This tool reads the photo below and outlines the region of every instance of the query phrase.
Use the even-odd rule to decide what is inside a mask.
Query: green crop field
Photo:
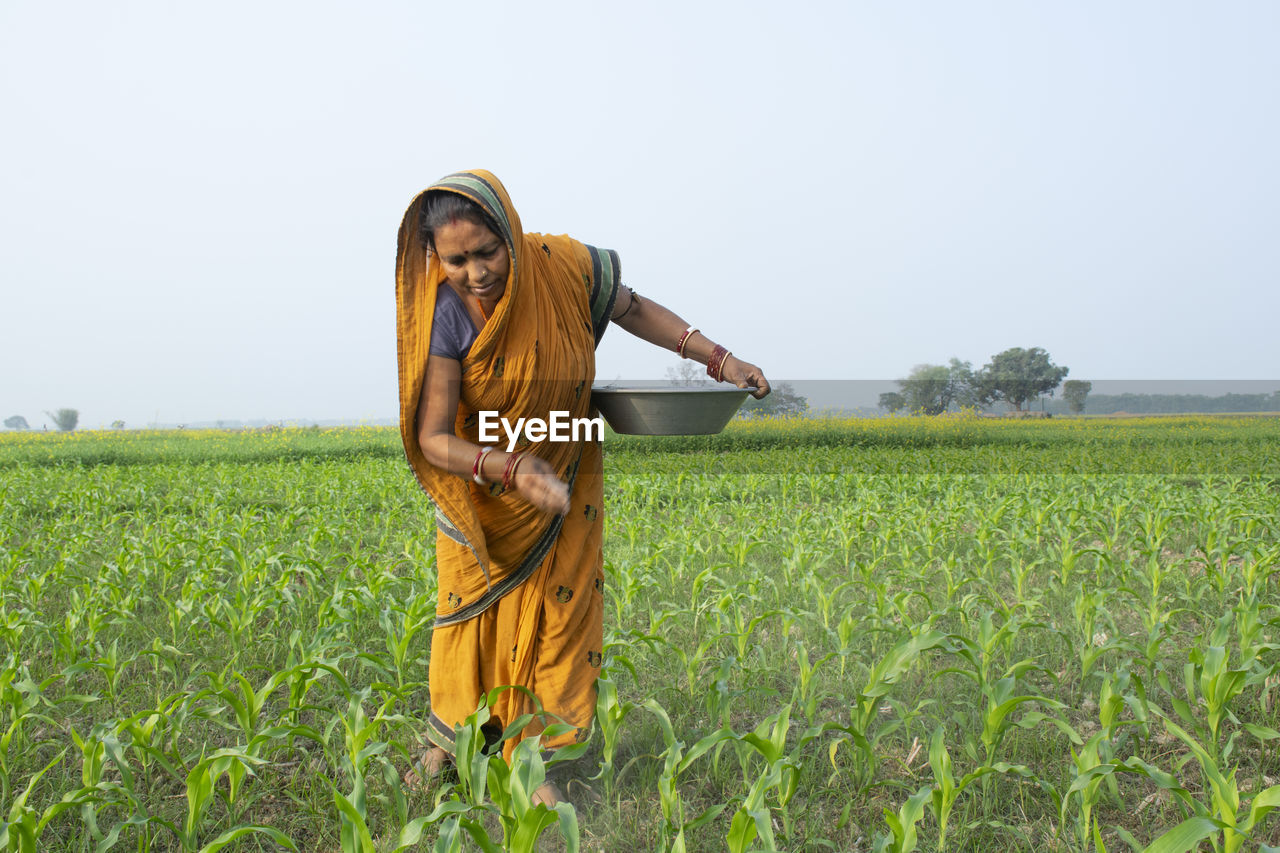
[[[537,750],[519,749],[511,766],[476,749],[484,708],[460,732],[459,774],[422,791],[400,784],[426,726],[426,663],[435,603],[432,508],[407,471],[395,429],[2,434],[0,453],[0,850],[838,850],[1268,850],[1280,839],[1280,649],[1280,418],[1010,421],[947,417],[736,423],[715,438],[606,438],[606,660],[592,740],[555,756],[574,807],[530,807],[529,794],[548,769]]]

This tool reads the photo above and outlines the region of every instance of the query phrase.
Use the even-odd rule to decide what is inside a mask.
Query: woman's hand
[[[756,389],[751,395],[757,399],[767,396],[770,392],[771,388],[761,369],[730,354],[726,360],[721,372],[722,380],[743,389],[752,387]]]
[[[540,510],[565,515],[570,509],[569,491],[567,484],[558,478],[552,466],[544,460],[531,454],[526,453],[518,462],[514,480],[515,488],[520,495]]]

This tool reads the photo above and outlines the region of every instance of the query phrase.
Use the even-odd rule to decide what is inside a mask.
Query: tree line
[[[1040,347],[1026,348],[1015,347],[993,355],[987,364],[976,370],[970,363],[953,357],[948,365],[918,364],[907,377],[896,380],[900,391],[880,394],[879,406],[890,412],[904,411],[936,415],[955,408],[984,408],[996,403],[1004,403],[1019,411],[1057,389],[1069,372],[1069,368],[1053,364],[1047,351]],[[1064,384],[1064,397],[1075,411],[1082,411],[1091,383],[1072,380]]]
[[[79,414],[78,410],[69,408],[61,408],[54,412],[45,412],[60,431],[70,432],[74,430],[78,424]],[[29,423],[23,415],[14,415],[4,419],[4,425],[7,429],[16,430],[25,430],[30,429]]]
[[[1270,394],[1261,393],[1253,394],[1229,393],[1217,396],[1198,394],[1156,394],[1150,393],[1098,394],[1088,397],[1088,413],[1100,415],[1122,413],[1134,414],[1223,413],[1271,413],[1280,412],[1280,390]],[[1051,413],[1064,413],[1069,409],[1064,401],[1051,401],[1044,408]]]

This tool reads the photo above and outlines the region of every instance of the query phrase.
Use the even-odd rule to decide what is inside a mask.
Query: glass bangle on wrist
[[[473,469],[472,474],[473,480],[477,485],[484,486],[489,485],[489,482],[483,479],[482,470],[484,458],[495,448],[489,446],[485,446],[479,451],[473,464]]]
[[[685,358],[684,349],[692,335],[697,333],[701,330],[691,326],[680,336],[676,346],[676,354],[682,358]]]
[[[720,345],[716,345],[707,363],[706,369],[709,377],[718,382],[722,381],[724,365],[731,353],[727,349]]]
[[[524,455],[524,451],[517,451],[509,456],[504,471],[502,478],[502,487],[503,491],[507,491],[512,485],[515,471]]]

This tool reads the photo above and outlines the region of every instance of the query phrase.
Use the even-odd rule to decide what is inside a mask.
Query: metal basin
[[[671,387],[661,388],[629,388],[610,386],[597,386],[592,388],[592,401],[615,433],[639,435],[698,435],[720,433],[749,395],[749,390],[733,388]]]

